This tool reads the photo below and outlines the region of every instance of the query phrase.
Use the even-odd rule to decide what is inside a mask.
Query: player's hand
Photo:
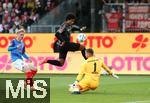
[[[17,49],[21,49],[21,44],[19,44],[18,46],[17,44]]]
[[[77,79],[73,84],[77,84],[78,83]]]
[[[62,46],[66,43],[64,42],[63,42],[59,45]]]
[[[117,78],[115,79],[119,79],[119,78],[116,74],[112,73],[112,77]]]
[[[88,27],[84,26],[80,28],[80,31],[83,31]]]
[[[74,86],[78,83],[77,79],[76,81],[73,82],[75,83],[69,84],[70,87]]]

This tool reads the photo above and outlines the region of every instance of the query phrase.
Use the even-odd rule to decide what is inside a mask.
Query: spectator
[[[47,11],[51,11],[54,7],[55,5],[53,1],[52,0],[48,0],[47,3],[46,9]]]
[[[31,25],[32,22],[31,21],[29,17],[30,16],[25,16],[23,20],[22,19],[22,24],[24,28],[26,28]]]
[[[13,10],[10,15],[11,15],[11,20],[14,21],[15,21],[16,14]]]
[[[22,16],[21,15],[21,20],[24,21],[26,19],[24,18],[29,18],[28,12],[26,10]]]
[[[1,6],[0,9],[0,23],[2,23],[3,11]]]
[[[15,6],[14,11],[18,17],[19,16],[20,16],[21,11],[20,10],[19,3],[16,3]]]
[[[48,11],[52,10],[55,6],[57,0],[0,0],[0,32],[8,32],[8,29],[12,29],[12,28],[14,25],[14,23],[17,28],[21,25],[23,25],[25,29],[33,23],[38,21],[39,17],[44,14]],[[47,10],[44,9],[47,8]],[[6,25],[8,26],[5,26]]]
[[[27,0],[18,0],[19,5],[22,6],[26,3]]]
[[[3,4],[3,8],[5,11],[6,7],[10,13],[12,9],[12,7],[13,7],[11,2],[9,0],[5,0],[5,2]]]
[[[38,18],[38,14],[37,14],[34,12],[32,12],[30,18],[33,22],[37,22]]]
[[[21,24],[21,19],[20,21],[19,16],[16,16],[15,19],[14,23],[17,27],[18,26]]]
[[[0,1],[0,7],[2,7],[2,1]]]
[[[8,8],[7,6],[4,12],[4,20],[7,21],[8,19],[9,13]]]
[[[28,0],[27,3],[27,7],[29,11],[34,9],[35,8],[35,4],[34,0]]]
[[[109,3],[115,3],[115,0],[103,0],[104,4]]]
[[[7,22],[8,26],[8,28],[13,28],[11,27],[15,24],[14,23],[9,15]]]
[[[9,30],[9,33],[15,33],[19,30],[18,29],[14,23],[13,27]]]
[[[6,24],[5,20],[2,20],[2,23],[0,25],[0,32],[4,31]]]
[[[127,3],[149,3],[149,0],[126,0]]]
[[[150,0],[142,0],[142,3],[150,3]]]
[[[2,33],[9,33],[9,30],[8,25],[5,25],[3,28]]]

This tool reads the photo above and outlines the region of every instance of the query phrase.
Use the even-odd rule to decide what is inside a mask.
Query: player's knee
[[[91,88],[91,90],[95,90],[97,88]]]
[[[32,64],[28,64],[24,66],[24,71],[31,71],[32,70],[37,71],[37,67],[36,69],[35,66]]]
[[[84,50],[85,48],[85,46],[81,45],[80,46],[79,50]]]
[[[94,90],[99,86],[93,86],[89,88],[92,90]]]
[[[29,68],[32,70],[37,71],[37,68],[32,64],[28,64]]]

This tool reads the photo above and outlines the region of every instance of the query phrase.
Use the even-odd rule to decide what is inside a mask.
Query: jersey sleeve
[[[83,63],[80,71],[77,76],[76,80],[78,81],[82,80],[82,79],[85,74],[86,63]]]
[[[64,24],[62,24],[57,31],[55,35],[59,41],[60,40],[62,42],[64,42],[65,41],[62,36],[62,34],[64,30],[66,27],[66,25]]]
[[[25,51],[25,45],[23,48],[22,55],[25,59],[29,59],[29,57],[27,53]]]
[[[102,68],[106,70],[110,75],[112,74],[111,70],[107,67],[103,61],[102,62]]]
[[[17,48],[14,43],[14,40],[12,40],[9,45],[8,47],[8,51],[11,51],[17,49]]]
[[[73,25],[71,30],[73,31],[77,31],[81,32],[80,27],[76,25]]]
[[[29,58],[28,54],[25,53],[22,55],[25,59],[29,59]]]

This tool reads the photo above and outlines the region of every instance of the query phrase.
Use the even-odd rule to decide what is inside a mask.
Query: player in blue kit
[[[37,72],[37,70],[32,63],[32,62],[29,56],[26,54],[25,49],[25,45],[23,41],[22,41],[24,37],[25,30],[24,29],[20,29],[17,33],[17,34],[16,38],[11,41],[9,46],[8,49],[9,53],[10,51],[11,56],[11,60],[15,69],[17,69],[25,73],[26,75],[26,79],[25,86],[30,85],[32,90],[36,89],[33,86],[33,78]],[[23,58],[28,59],[26,60],[30,61],[30,63],[26,63],[23,59]]]

